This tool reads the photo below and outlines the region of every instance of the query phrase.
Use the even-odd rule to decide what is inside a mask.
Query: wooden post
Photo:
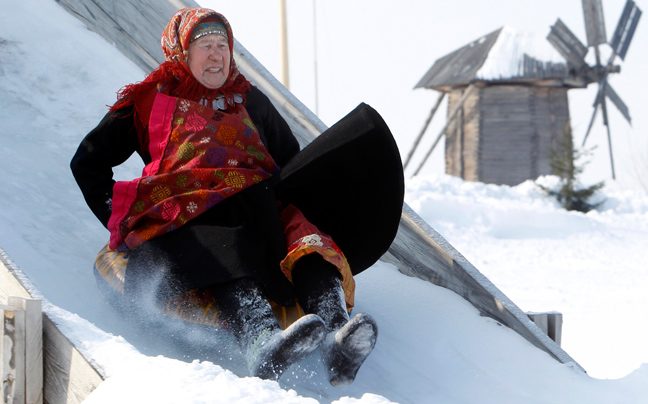
[[[9,404],[25,404],[25,381],[24,377],[25,371],[25,311],[4,305],[0,305],[0,335],[1,339],[0,348],[1,365],[2,387],[1,391],[2,397],[2,403]]]
[[[404,165],[404,169],[406,169],[421,140],[426,131],[438,108],[446,94],[445,92],[441,92],[438,97],[436,102],[430,112],[427,118],[409,153],[405,161]]]
[[[458,152],[459,174],[460,178],[465,179],[464,172],[464,156],[463,158],[464,150],[464,111],[462,107],[458,114],[458,134],[457,138],[458,148]]]
[[[279,0],[280,28],[280,54],[281,80],[282,84],[288,89],[290,88],[289,79],[288,43],[287,22],[287,13],[286,0]]]
[[[39,299],[34,299],[18,297],[8,297],[8,304],[9,306],[25,311],[25,371],[24,375],[25,385],[25,400],[26,404],[43,404],[43,350],[42,303]]]
[[[42,402],[37,401],[39,387],[34,387],[34,383],[28,381],[28,390],[33,393],[23,393],[23,397],[28,394],[28,397],[36,397],[34,403],[39,404],[43,402],[50,404],[81,404],[90,393],[103,381],[103,377],[95,367],[88,362],[73,344],[57,327],[46,314],[41,314],[42,333],[27,331],[31,337],[36,334],[42,335]],[[20,296],[26,299],[25,307],[29,311],[40,304],[32,302],[31,295],[22,283],[14,275],[20,271],[0,247],[0,302],[9,302],[13,296]],[[34,364],[31,369],[38,368],[38,362],[37,355],[30,354]],[[2,373],[2,353],[0,349],[0,373]],[[27,314],[30,321],[34,321],[31,315]],[[4,306],[15,312],[12,307]],[[4,329],[1,320],[0,329]],[[35,330],[29,326],[26,330]],[[26,354],[23,354],[24,363]]]
[[[473,92],[476,87],[476,84],[470,84],[466,89],[457,104],[449,115],[445,125],[442,129],[431,147],[414,173],[413,176],[416,176],[419,172],[433,151],[443,135],[444,135],[450,124],[454,119],[468,97]]]
[[[562,313],[555,312],[535,313],[526,313],[530,319],[546,334],[555,342],[559,345],[561,344],[562,327],[563,319]]]

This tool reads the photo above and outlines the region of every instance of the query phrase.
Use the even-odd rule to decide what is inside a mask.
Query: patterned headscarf
[[[232,83],[240,73],[239,72],[234,59],[233,50],[234,49],[233,36],[230,24],[224,16],[212,10],[204,8],[186,8],[178,11],[169,21],[162,35],[161,44],[166,60],[179,63],[189,71],[187,63],[189,45],[191,41],[193,31],[205,20],[219,21],[223,25],[226,30],[230,51],[230,69],[228,78],[222,87],[226,87]]]
[[[144,128],[148,125],[148,119],[156,93],[160,92],[176,97],[188,99],[197,102],[204,102],[207,106],[216,98],[224,97],[227,111],[231,112],[239,108],[236,99],[242,99],[245,105],[245,94],[250,88],[250,83],[239,71],[234,59],[233,51],[234,47],[234,37],[229,23],[224,16],[212,10],[204,8],[185,8],[180,10],[170,19],[162,35],[161,45],[164,52],[166,61],[148,75],[142,82],[128,85],[118,91],[118,102],[111,107],[112,112],[127,106],[134,105],[135,123],[141,137],[144,132]],[[222,86],[217,89],[209,89],[200,84],[192,74],[187,63],[189,46],[194,29],[204,20],[220,22],[226,30],[230,51],[230,68],[228,77]]]

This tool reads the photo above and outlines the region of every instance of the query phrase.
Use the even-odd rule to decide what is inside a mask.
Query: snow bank
[[[648,295],[648,278],[645,268],[646,253],[643,246],[648,245],[648,195],[638,191],[616,190],[613,182],[595,197],[605,201],[599,208],[586,214],[566,211],[554,200],[544,195],[531,180],[515,187],[499,186],[465,182],[449,176],[432,176],[410,180],[407,186],[406,202],[521,308],[526,311],[558,311],[564,313],[563,348],[593,376],[604,378],[623,377],[648,361],[648,348],[642,341],[648,340]],[[554,178],[540,178],[545,185],[550,185]]]

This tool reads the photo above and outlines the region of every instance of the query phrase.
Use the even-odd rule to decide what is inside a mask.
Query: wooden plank
[[[457,120],[450,121],[450,122],[446,131],[445,152],[445,173],[451,175],[456,176],[461,178],[459,163],[460,159],[459,157],[458,144],[457,140],[459,131],[459,125]],[[449,92],[448,103],[448,113],[454,109],[461,96],[462,89],[457,89]]]
[[[456,105],[454,105],[452,109],[447,118],[446,124],[445,124],[421,162],[415,171],[413,176],[417,175],[425,163],[448,128],[452,123],[455,118],[456,114],[460,111],[466,99],[473,93],[476,88],[478,88],[476,84],[470,84],[465,90]]]
[[[7,305],[25,311],[25,330],[26,334],[25,351],[25,402],[28,404],[43,404],[43,351],[42,302],[37,299],[30,299],[18,297],[9,297]]]
[[[551,150],[559,147],[561,139],[565,136],[565,131],[570,123],[569,114],[568,96],[566,89],[557,88],[550,90],[547,98],[547,107],[551,118],[546,133],[541,134],[544,138],[541,144],[541,155],[546,159],[539,163],[543,165],[542,172],[548,174],[552,174],[552,170],[550,166],[551,160]],[[538,119],[542,119],[539,115]]]
[[[542,99],[537,97],[537,89],[532,87],[529,96],[529,128],[531,132],[530,134],[529,143],[530,148],[529,160],[527,164],[529,167],[529,179],[533,180],[538,177],[539,144],[540,140],[538,125],[534,124],[537,122],[536,116],[537,116],[538,103],[542,101]]]
[[[2,395],[3,403],[16,404],[25,404],[25,339],[26,335],[25,330],[25,311],[5,305],[0,305],[0,374],[2,377]]]
[[[164,55],[160,45],[161,35],[168,22],[178,9],[178,5],[168,1],[150,0],[126,1],[102,0],[87,0],[83,3],[88,3],[93,2],[112,20],[125,32],[131,37],[133,42],[138,44],[160,64],[164,60]],[[132,17],[137,15],[137,19]]]
[[[459,174],[459,178],[464,178],[464,142],[465,130],[464,123],[465,115],[464,111],[466,106],[464,102],[464,105],[459,112],[457,118],[458,133],[457,140],[457,150]]]
[[[44,338],[43,342],[44,348],[43,352],[45,377],[44,386],[45,399],[48,404],[80,404],[103,380],[102,376],[97,371],[83,356],[47,316],[43,316],[43,323]]]
[[[562,335],[563,317],[562,313],[551,313],[554,315],[549,316],[548,321],[549,337],[556,342],[559,346],[561,345]]]
[[[537,326],[555,342],[559,345],[561,344],[562,329],[563,317],[562,313],[556,312],[544,312],[538,313],[534,312],[530,312],[526,314]]]
[[[486,87],[483,91],[483,95],[480,106],[481,117],[481,139],[479,156],[480,174],[480,180],[489,183],[516,185],[528,179],[534,178],[536,160],[534,142],[537,143],[537,133],[532,124],[533,106],[533,88],[519,86],[501,85]]]
[[[43,391],[43,401],[49,404],[75,404],[80,403],[103,381],[103,377],[99,371],[84,358],[74,345],[56,326],[46,313],[42,317],[43,337],[43,372],[44,376]],[[0,302],[7,302],[10,296],[17,296],[31,299],[30,293],[19,279],[25,279],[24,275],[16,265],[11,262],[6,254],[0,248]]]
[[[56,1],[73,15],[88,25],[92,26],[94,31],[115,45],[117,49],[130,59],[142,69],[147,72],[156,67],[160,62],[159,58],[161,53],[161,49],[156,53],[151,53],[134,40],[127,32],[123,30],[115,20],[109,16],[95,1],[61,0]],[[115,2],[120,5],[127,2]]]
[[[468,180],[474,181],[478,179],[477,174],[479,123],[479,116],[478,105],[481,91],[478,87],[475,91],[466,98],[456,120],[451,121],[446,132],[445,152],[446,174],[453,175]],[[459,101],[462,95],[462,89],[456,89],[450,93],[448,105],[448,115],[453,110]]]
[[[407,156],[403,165],[404,169],[406,169],[421,140],[427,129],[437,110],[446,94],[447,93],[441,92],[438,97],[436,102],[430,112],[425,122],[424,123],[423,127],[416,138]]]
[[[549,335],[548,318],[547,313],[528,313],[529,318],[546,334]]]

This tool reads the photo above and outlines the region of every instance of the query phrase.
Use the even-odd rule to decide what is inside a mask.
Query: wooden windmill
[[[600,83],[596,106],[601,104],[604,114],[604,121],[607,125],[605,101],[606,96],[623,111],[624,104],[607,83],[607,75],[620,70],[612,65],[614,53],[605,67],[599,64],[591,68],[584,60],[587,50],[559,19],[547,39],[516,31],[508,27],[501,28],[437,60],[415,87],[438,90],[440,95],[405,161],[407,167],[428,125],[444,97],[448,95],[448,113],[446,123],[413,175],[418,173],[442,137],[446,136],[445,147],[446,173],[472,181],[511,185],[552,173],[550,165],[550,151],[558,147],[569,122],[568,89],[583,88],[594,82]],[[625,55],[640,13],[633,1],[628,0],[628,4],[616,30],[621,33],[618,40],[611,43],[617,55]],[[583,0],[586,22],[590,19],[587,11],[589,2],[600,5],[600,0]],[[602,11],[597,18],[602,21]],[[624,116],[629,117],[626,107]]]
[[[583,146],[588,137],[597,113],[600,107],[603,118],[603,124],[606,126],[612,175],[613,180],[615,177],[614,162],[612,149],[611,132],[608,118],[606,98],[610,100],[619,110],[628,122],[631,123],[629,109],[607,81],[610,73],[619,73],[620,67],[613,64],[617,55],[624,61],[635,31],[642,13],[633,0],[627,0],[609,46],[613,49],[606,65],[602,65],[599,45],[608,44],[601,0],[582,0],[588,46],[584,46],[559,18],[547,38],[565,58],[572,69],[579,75],[588,77],[588,80],[598,83],[598,89],[593,106],[594,110],[583,142]],[[585,61],[589,46],[595,50],[596,65],[590,67]]]

